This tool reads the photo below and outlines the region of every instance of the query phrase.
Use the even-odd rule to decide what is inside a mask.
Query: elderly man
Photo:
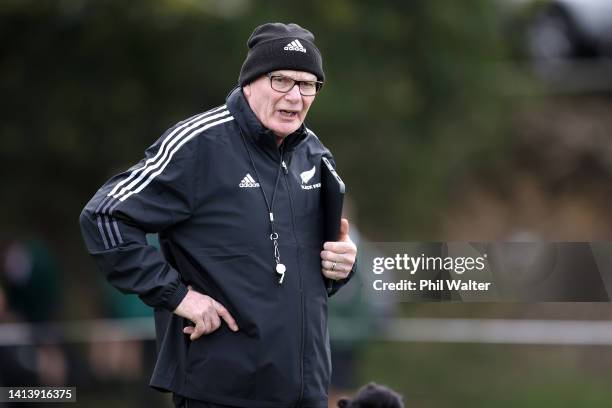
[[[323,243],[321,199],[321,159],[332,155],[303,122],[324,80],[321,56],[311,33],[297,25],[276,23],[257,26],[248,41],[249,52],[239,75],[239,83],[223,105],[176,124],[146,151],[146,157],[136,166],[109,180],[86,206],[80,217],[85,244],[112,284],[124,292],[137,293],[143,301],[155,308],[159,347],[158,360],[150,383],[154,388],[174,392],[176,406],[203,407],[327,407],[327,389],[331,370],[327,322],[327,298],[349,279],[357,251],[348,234],[348,220],[342,219],[338,241]],[[159,232],[162,253],[146,244],[145,233]]]

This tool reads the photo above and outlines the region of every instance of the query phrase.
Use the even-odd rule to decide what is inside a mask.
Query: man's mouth
[[[293,119],[297,117],[298,113],[297,111],[283,110],[278,110],[282,118],[291,119]]]

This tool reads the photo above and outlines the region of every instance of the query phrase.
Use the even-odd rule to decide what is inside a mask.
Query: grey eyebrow
[[[298,79],[291,76],[287,75],[277,72],[272,72],[271,75],[274,76],[280,76],[284,77],[289,78],[295,81],[306,82],[316,82],[317,80],[317,78],[313,79]]]

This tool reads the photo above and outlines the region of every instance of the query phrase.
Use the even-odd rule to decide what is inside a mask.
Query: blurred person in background
[[[324,81],[322,59],[311,32],[295,24],[268,23],[256,28],[248,41],[249,52],[239,74],[239,85],[230,92],[224,105],[192,117],[170,128],[146,153],[146,158],[129,170],[110,179],[93,197],[81,214],[81,226],[87,248],[113,285],[125,292],[138,294],[144,302],[155,308],[159,350],[151,386],[174,393],[176,407],[326,407],[331,367],[327,318],[327,299],[350,279],[357,249],[348,234],[348,220],[342,220],[338,242],[323,242],[320,198],[322,157],[334,159],[312,131],[304,126],[305,117]],[[144,234],[158,232],[163,254],[147,244]]]
[[[5,283],[7,300],[9,305],[14,311],[18,312],[23,319],[33,322],[49,321],[58,316],[61,307],[62,291],[62,282],[60,268],[54,255],[46,242],[40,239],[20,239],[7,241],[2,251],[2,278]]]
[[[361,388],[353,399],[343,398],[338,401],[338,408],[404,408],[402,396],[389,388],[375,383],[369,383]]]
[[[45,241],[38,239],[21,239],[5,241],[0,249],[1,268],[0,273],[0,323],[40,323],[53,320],[59,312],[62,293],[59,265]],[[67,383],[69,372],[69,364],[65,349],[58,344],[57,333],[32,326],[25,336],[12,335],[10,344],[0,345],[0,384],[7,386],[61,386]]]

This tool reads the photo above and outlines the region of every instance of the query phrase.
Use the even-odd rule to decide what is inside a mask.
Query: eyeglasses
[[[323,81],[298,81],[284,75],[267,73],[267,75],[270,81],[270,85],[273,90],[284,93],[290,92],[297,83],[298,85],[300,94],[303,96],[314,96],[323,86]]]

